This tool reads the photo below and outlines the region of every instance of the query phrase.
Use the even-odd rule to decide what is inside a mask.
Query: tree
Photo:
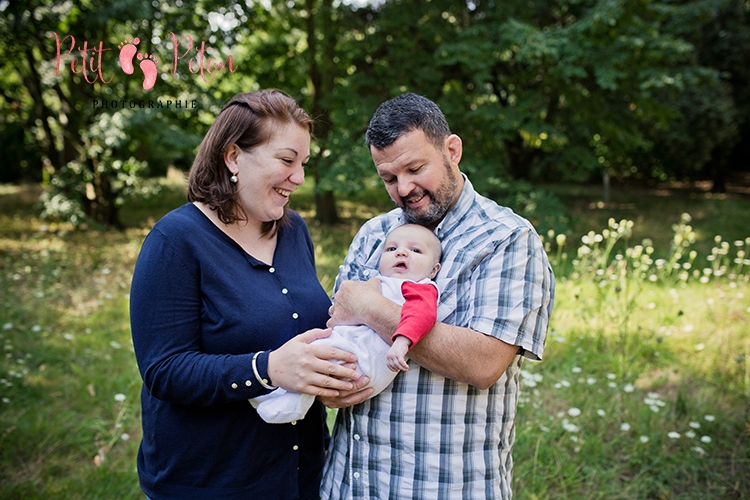
[[[750,138],[750,19],[749,4],[730,0],[696,0],[679,2],[671,7],[671,19],[667,29],[689,41],[694,48],[694,63],[713,69],[718,77],[686,88],[678,95],[662,95],[679,114],[670,129],[661,130],[657,135],[657,147],[667,152],[655,161],[662,176],[680,180],[711,179],[714,192],[725,192],[727,179],[732,170],[748,170],[747,155]]]
[[[146,171],[164,172],[169,164],[182,161],[189,157],[200,139],[200,122],[193,119],[188,107],[197,110],[215,107],[213,96],[199,91],[205,73],[193,74],[187,69],[189,57],[199,61],[198,42],[188,55],[187,38],[198,41],[209,25],[201,23],[190,11],[174,8],[166,2],[95,0],[76,6],[45,0],[34,0],[29,2],[6,2],[4,15],[0,20],[0,36],[4,41],[0,54],[0,74],[6,83],[2,95],[6,105],[15,110],[27,140],[44,160],[44,175],[48,180],[44,214],[81,222],[85,219],[107,226],[120,227],[118,208],[123,196],[135,190]],[[130,74],[121,66],[118,56],[122,47],[129,47]],[[176,58],[174,70],[166,64],[170,54],[178,54],[186,60]],[[205,14],[205,2],[196,2],[194,7]],[[177,40],[177,50],[167,51],[167,44]],[[171,29],[180,34],[177,38],[170,37]]]
[[[162,174],[170,164],[189,166],[196,146],[223,103],[236,92],[276,86],[296,98],[318,122],[309,172],[315,183],[317,218],[331,223],[337,219],[334,193],[346,194],[379,183],[363,140],[368,121],[380,103],[406,90],[420,93],[439,103],[469,152],[461,164],[478,186],[506,186],[508,181],[589,180],[605,172],[621,177],[669,179],[712,176],[716,189],[737,164],[750,130],[748,5],[734,0],[556,0],[552,2],[479,0],[463,2],[391,0],[362,7],[325,0],[228,3],[217,0],[123,0],[91,0],[79,6],[64,7],[51,0],[0,1],[0,96],[7,111],[0,120],[0,137],[15,138],[5,154],[27,161],[21,171],[44,176],[49,186],[48,213],[68,210],[108,225],[119,225],[117,205],[145,174]],[[169,111],[123,107],[123,103],[156,97],[173,102],[196,101],[196,108]],[[144,60],[136,59],[133,74],[126,74],[118,62],[119,49],[130,44]],[[158,59],[158,78],[147,88],[138,64]],[[227,62],[223,69],[210,74],[199,59]],[[83,43],[87,43],[87,73],[83,74]]]
[[[334,193],[332,189],[321,188],[320,180],[330,162],[330,152],[327,146],[333,127],[330,110],[327,105],[333,91],[335,78],[334,49],[336,35],[332,26],[333,20],[332,0],[322,0],[318,9],[314,0],[306,0],[307,20],[307,37],[309,64],[309,77],[312,94],[312,113],[316,121],[316,139],[320,145],[320,153],[312,160],[316,186],[315,199],[317,220],[325,224],[335,224],[339,219],[336,208]],[[319,42],[322,48],[318,50]],[[316,17],[320,20],[316,24]]]
[[[555,2],[502,2],[483,0],[461,3],[436,1],[421,3],[394,0],[348,13],[349,30],[337,46],[339,56],[347,59],[348,71],[334,93],[339,95],[336,115],[345,109],[351,123],[356,118],[357,124],[336,139],[349,148],[345,135],[359,138],[377,103],[409,89],[438,101],[470,152],[464,160],[464,168],[479,179],[565,180],[586,181],[608,172],[618,176],[650,176],[669,164],[672,171],[682,165],[682,171],[703,171],[709,159],[716,159],[716,149],[726,146],[738,116],[720,77],[719,67],[702,57],[690,37],[706,28],[711,16],[697,16],[688,24],[684,23],[685,13],[695,11],[693,2],[680,9],[671,3],[640,0],[559,0]],[[686,150],[674,142],[671,148],[654,147],[670,134],[691,142],[690,167],[686,167]],[[361,168],[334,168],[330,170],[362,184]],[[701,12],[728,5],[728,0],[704,0]],[[697,117],[712,102],[712,119],[701,122]],[[684,128],[686,112],[691,115],[689,122],[703,126],[700,130]],[[342,149],[336,154],[351,165],[352,154]],[[700,96],[703,107],[689,104]]]

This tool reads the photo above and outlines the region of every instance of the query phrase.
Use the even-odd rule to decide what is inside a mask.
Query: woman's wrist
[[[261,386],[269,390],[273,390],[278,387],[273,386],[269,374],[269,363],[270,351],[259,351],[252,357],[252,367],[255,378]]]

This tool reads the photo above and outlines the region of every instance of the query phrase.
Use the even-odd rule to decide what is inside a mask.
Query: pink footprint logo
[[[158,72],[157,66],[158,62],[152,55],[138,53],[137,58],[141,61],[139,66],[144,75],[143,88],[145,90],[149,90],[154,86]]]
[[[140,39],[136,37],[136,38],[123,41],[118,47],[120,49],[119,58],[120,63],[123,70],[126,74],[132,74],[134,70],[133,62],[132,62],[137,50],[136,45],[140,43]]]

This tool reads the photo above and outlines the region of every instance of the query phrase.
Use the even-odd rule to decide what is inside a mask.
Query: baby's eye
[[[396,250],[396,247],[392,246],[388,247],[386,247],[385,250],[387,252],[391,252]]]
[[[418,248],[414,248],[411,250],[415,253],[421,254],[423,252]]]

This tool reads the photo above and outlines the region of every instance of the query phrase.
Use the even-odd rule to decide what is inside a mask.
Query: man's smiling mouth
[[[405,204],[415,204],[420,202],[426,195],[424,192],[418,196],[413,196],[408,198],[404,198]]]

